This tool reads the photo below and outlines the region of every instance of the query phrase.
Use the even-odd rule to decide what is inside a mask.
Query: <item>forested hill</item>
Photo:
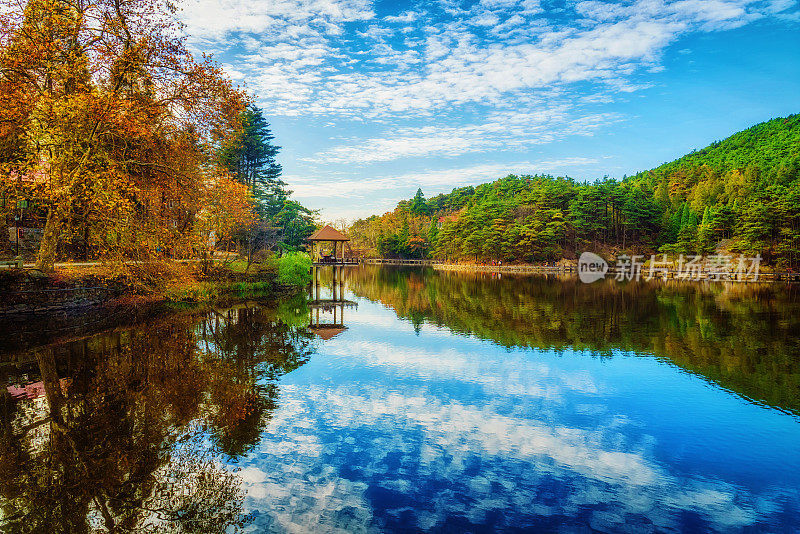
[[[777,118],[756,125],[733,135],[722,141],[715,142],[700,150],[694,151],[672,162],[664,164],[652,170],[653,173],[670,173],[682,168],[692,168],[705,165],[718,170],[744,169],[752,165],[764,170],[777,169],[781,167],[797,169],[800,165],[800,113],[784,118]]]
[[[499,260],[521,262],[554,261],[589,249],[609,252],[711,254],[723,244],[726,251],[761,255],[770,263],[796,267],[800,261],[800,114],[764,122],[668,163],[621,180],[607,179],[582,183],[569,178],[544,175],[522,176],[511,175],[483,185],[458,188],[426,200],[421,190],[412,200],[401,201],[393,212],[354,222],[351,228],[353,244],[365,253],[393,257],[432,257],[442,259]]]

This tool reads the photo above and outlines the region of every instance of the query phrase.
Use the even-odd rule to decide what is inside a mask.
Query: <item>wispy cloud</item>
[[[213,39],[224,41],[236,32],[247,32],[259,36],[262,43],[307,35],[320,35],[341,33],[341,23],[372,19],[374,14],[370,0],[257,0],[253,1],[237,0],[184,0],[181,16],[187,28],[187,32],[193,39]]]
[[[432,156],[459,156],[465,154],[491,151],[498,152],[528,148],[532,145],[548,143],[574,135],[591,135],[597,128],[608,125],[620,119],[617,115],[609,113],[571,117],[566,106],[528,113],[520,112],[507,112],[492,114],[484,123],[455,126],[428,126],[395,129],[390,136],[346,143],[334,146],[306,160],[310,162],[336,164],[384,162],[404,158],[416,158]]]
[[[439,169],[372,177],[368,180],[349,178],[340,178],[330,181],[318,176],[296,176],[286,177],[298,199],[311,206],[315,206],[318,202],[334,198],[347,200],[347,207],[326,209],[326,216],[330,219],[342,218],[351,219],[392,210],[398,199],[419,187],[429,196],[448,191],[455,187],[480,184],[511,174],[565,174],[568,169],[578,169],[597,163],[597,158],[572,157],[554,160],[528,161],[514,161],[506,163],[491,163],[451,168]],[[381,193],[384,198],[376,198],[376,193]]]
[[[606,84],[620,92],[638,87],[629,79],[638,72],[656,66],[664,49],[683,34],[731,29],[791,7],[782,1],[744,0],[639,0],[624,4],[589,1],[575,3],[568,14],[545,11],[538,2],[480,2],[468,11],[446,3],[421,23],[422,14],[414,9],[378,19],[371,3],[365,0],[238,0],[188,0],[182,16],[193,39],[231,48],[232,43],[250,42],[249,51],[233,55],[234,70],[243,74],[271,115],[336,114],[343,116],[376,117],[397,113],[426,117],[440,110],[470,104],[492,105],[513,104],[528,90],[562,90],[578,82]]]

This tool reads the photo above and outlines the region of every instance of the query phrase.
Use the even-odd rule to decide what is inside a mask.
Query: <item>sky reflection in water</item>
[[[658,358],[615,351],[609,359],[589,350],[510,349],[429,324],[415,327],[381,304],[350,295],[360,305],[344,319],[350,329],[319,345],[318,352],[307,364],[281,378],[279,405],[255,450],[237,462],[247,493],[245,508],[256,516],[249,529],[288,532],[448,531],[452,532],[506,530],[587,531],[734,531],[749,527],[768,533],[800,530],[800,422],[796,416],[753,403]]]

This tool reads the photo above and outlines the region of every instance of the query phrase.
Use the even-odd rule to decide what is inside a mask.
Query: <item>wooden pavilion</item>
[[[354,264],[358,262],[350,261],[345,260],[344,251],[344,246],[350,240],[342,233],[329,225],[325,225],[305,240],[311,243],[311,256],[315,265],[337,265]],[[332,243],[332,252],[329,254],[324,254],[324,243]]]

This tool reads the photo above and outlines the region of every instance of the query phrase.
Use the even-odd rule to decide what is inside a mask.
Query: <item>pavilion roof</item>
[[[339,327],[333,326],[322,325],[312,328],[312,331],[318,336],[324,340],[328,340],[338,335],[343,332],[348,328],[344,327]]]
[[[318,230],[307,239],[307,241],[350,241],[347,237],[339,231],[329,225],[327,225]]]

